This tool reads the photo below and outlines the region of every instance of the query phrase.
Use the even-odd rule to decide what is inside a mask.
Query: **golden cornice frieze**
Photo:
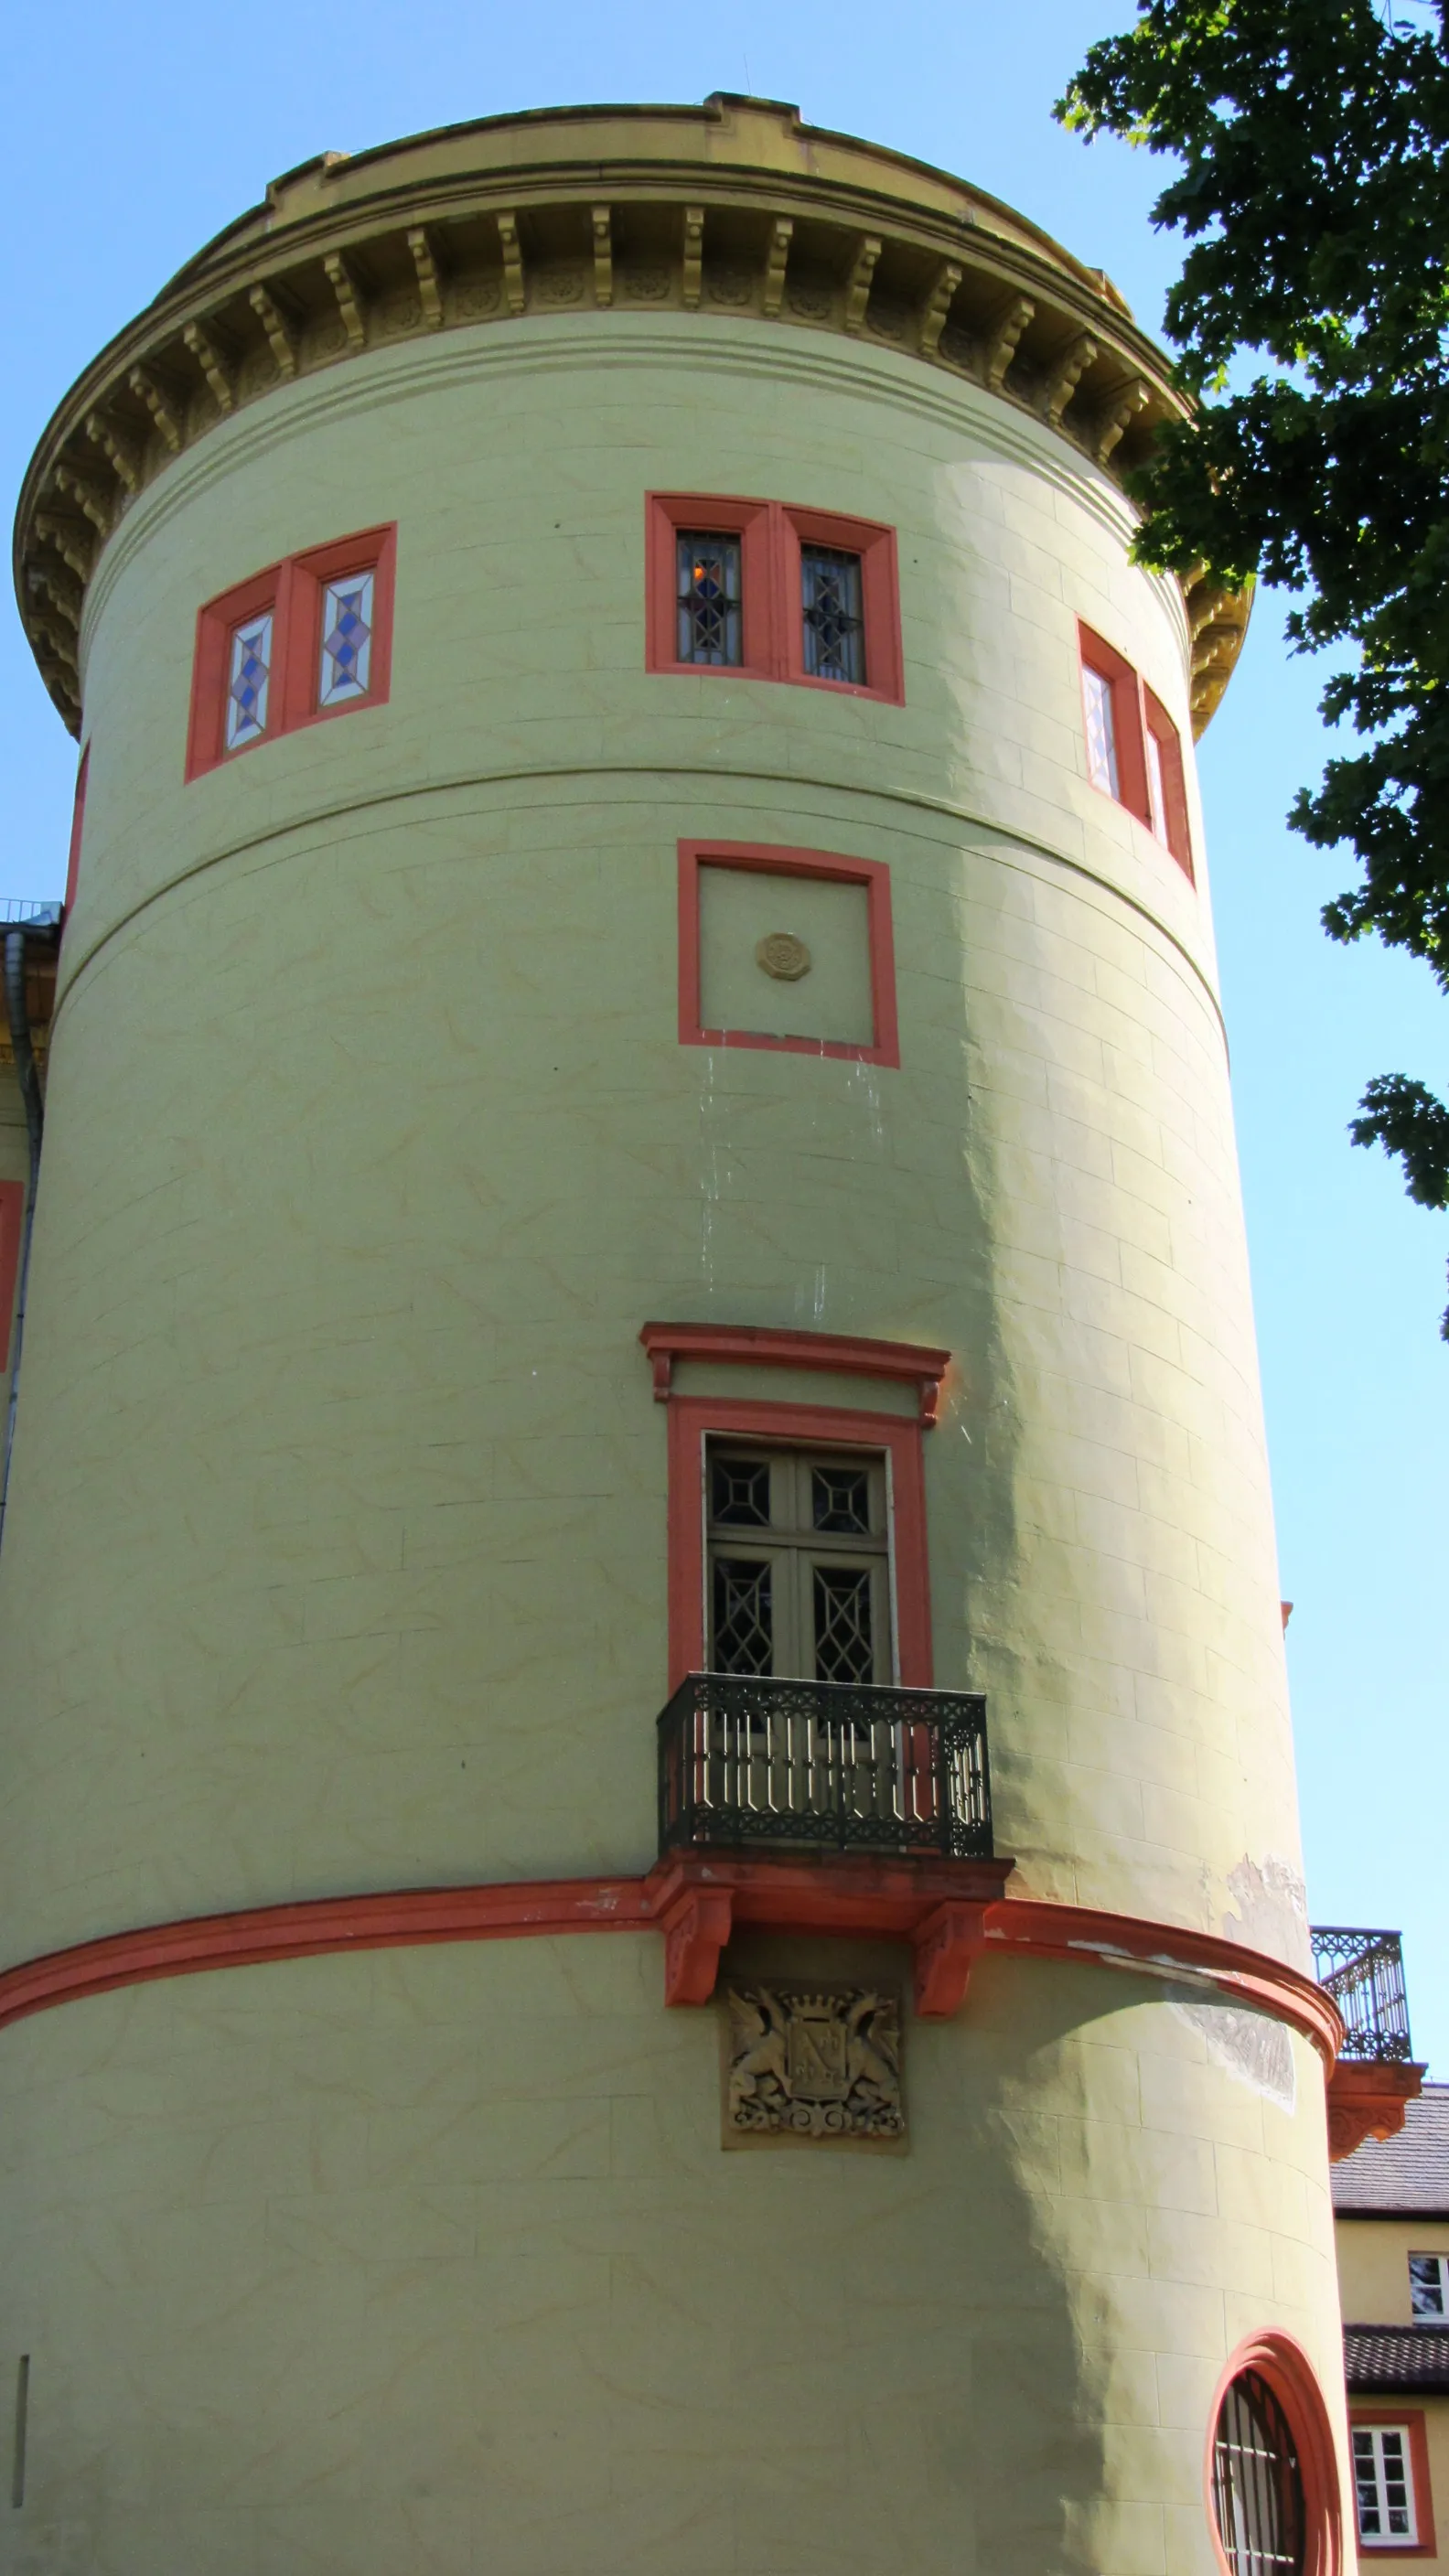
[[[835,333],[967,381],[1030,413],[1114,478],[1146,453],[1157,425],[1184,408],[1163,355],[1137,327],[1111,283],[980,191],[873,146],[803,127],[794,108],[719,97],[699,108],[560,111],[457,127],[357,157],[327,155],[272,184],[265,203],[210,243],[99,356],[58,408],[31,462],[16,518],[15,571],[22,618],[51,696],[73,732],[80,724],[78,642],[86,585],[109,535],[142,492],[214,427],[281,387],[395,344],[542,315],[686,312]],[[1246,602],[1184,584],[1194,632],[1193,717],[1199,731],[1221,696],[1246,619]]]

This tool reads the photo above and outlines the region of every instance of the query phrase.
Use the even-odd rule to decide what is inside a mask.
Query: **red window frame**
[[[0,1372],[9,1368],[11,1337],[24,1223],[26,1184],[16,1181],[0,1181]]]
[[[389,697],[396,551],[396,522],[313,547],[269,566],[207,602],[198,611],[185,776],[190,781],[298,729],[385,703]],[[373,625],[367,694],[327,708],[318,705],[321,602],[328,582],[365,569],[374,573]],[[232,632],[241,621],[269,610],[274,618],[267,729],[229,753],[225,747],[227,669]]]
[[[779,510],[780,591],[786,679],[811,688],[898,704],[904,702],[895,530],[889,525],[783,504]],[[864,683],[837,681],[805,671],[801,550],[808,543],[860,556],[866,678]]]
[[[64,896],[64,916],[68,917],[75,900],[78,884],[90,750],[88,742],[81,754],[76,780],[68,855],[67,875]]]
[[[1209,2404],[1203,2458],[1203,2498],[1214,2562],[1221,2576],[1233,2576],[1219,2537],[1213,2497],[1214,2442],[1219,2414],[1228,2386],[1241,2372],[1254,2371],[1266,2380],[1283,2408],[1293,2433],[1303,2483],[1305,2531],[1304,2576],[1342,2576],[1345,2568],[1342,2497],[1331,2421],[1319,2383],[1306,2353],[1292,2336],[1275,2329],[1244,2338],[1230,2355],[1219,2376]]]
[[[1119,792],[1116,799],[1150,829],[1151,822],[1139,681],[1135,668],[1102,637],[1079,620],[1078,634],[1082,684],[1083,724],[1087,726],[1085,674],[1090,668],[1108,685],[1112,705]],[[1110,793],[1091,782],[1096,793]]]
[[[1190,883],[1195,884],[1183,754],[1179,730],[1156,693],[1143,681],[1142,695],[1145,730],[1157,743],[1163,784],[1164,806],[1162,838],[1171,855],[1182,868]]]
[[[777,674],[771,506],[767,501],[736,497],[650,493],[646,504],[646,668],[652,673],[731,678],[774,678]],[[683,663],[677,657],[677,538],[682,531],[738,536],[741,540],[742,662],[736,666]]]
[[[1351,2401],[1349,2411],[1350,2433],[1354,2427],[1403,2427],[1408,2433],[1416,2528],[1422,2536],[1412,2544],[1367,2540],[1357,2534],[1357,2510],[1355,2493],[1355,2531],[1359,2555],[1391,2559],[1409,2559],[1438,2556],[1425,2417],[1422,2409],[1376,2407],[1362,2407]]]
[[[899,1068],[900,1061],[889,866],[883,863],[795,847],[708,841],[681,841],[678,845],[679,889],[679,1037],[681,1044],[762,1048]],[[782,876],[806,876],[865,887],[874,1038],[870,1045],[749,1031],[704,1028],[701,1015],[700,872],[707,866]]]
[[[646,614],[645,667],[652,674],[720,679],[765,679],[894,704],[905,703],[896,538],[892,526],[791,504],[735,496],[650,492],[645,495]],[[740,534],[744,658],[738,666],[683,663],[677,659],[676,539],[680,531]],[[826,545],[861,555],[866,683],[835,681],[805,672],[800,554],[802,542]]]
[[[933,1673],[921,1422],[902,1416],[807,1404],[670,1395],[668,1426],[668,1650],[670,1693],[691,1673],[706,1668],[704,1485],[705,1443],[710,1436],[745,1437],[788,1448],[858,1449],[886,1457],[889,1492],[894,1663],[902,1687],[931,1688]]]

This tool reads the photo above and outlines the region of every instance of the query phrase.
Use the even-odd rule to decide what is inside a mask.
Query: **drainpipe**
[[[5,1003],[16,1075],[25,1111],[28,1140],[28,1180],[24,1212],[17,1295],[11,1343],[11,1374],[0,1477],[0,1543],[3,1536],[18,1400],[31,1247],[43,1134],[43,1102],[31,1036],[26,989],[26,928],[15,925],[6,931],[4,951]]]

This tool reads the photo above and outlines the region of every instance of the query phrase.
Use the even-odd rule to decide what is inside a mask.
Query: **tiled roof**
[[[1345,2376],[1350,2393],[1424,2391],[1449,2393],[1449,2327],[1425,2325],[1386,2327],[1353,2324],[1344,2328]]]
[[[1395,2213],[1449,2217],[1449,2084],[1425,2084],[1420,2097],[1408,2103],[1403,2131],[1385,2141],[1368,2140],[1332,2169],[1332,2195],[1335,2211],[1342,2214],[1386,2215]]]

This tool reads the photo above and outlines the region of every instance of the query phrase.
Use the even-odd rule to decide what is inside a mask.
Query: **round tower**
[[[1138,570],[1121,474],[1177,399],[1112,284],[977,190],[761,101],[589,110],[497,119],[293,171],[173,280],[66,397],[38,449],[18,516],[20,606],[83,761],[0,1582],[4,2268],[0,2409],[17,2417],[0,2565],[34,2576],[811,2576],[1237,2568],[1245,2458],[1272,2455],[1280,2566],[1339,2568],[1342,2405],[1323,2099],[1337,2019],[1308,1970],[1267,1470],[1192,742],[1228,676],[1245,605]]]

